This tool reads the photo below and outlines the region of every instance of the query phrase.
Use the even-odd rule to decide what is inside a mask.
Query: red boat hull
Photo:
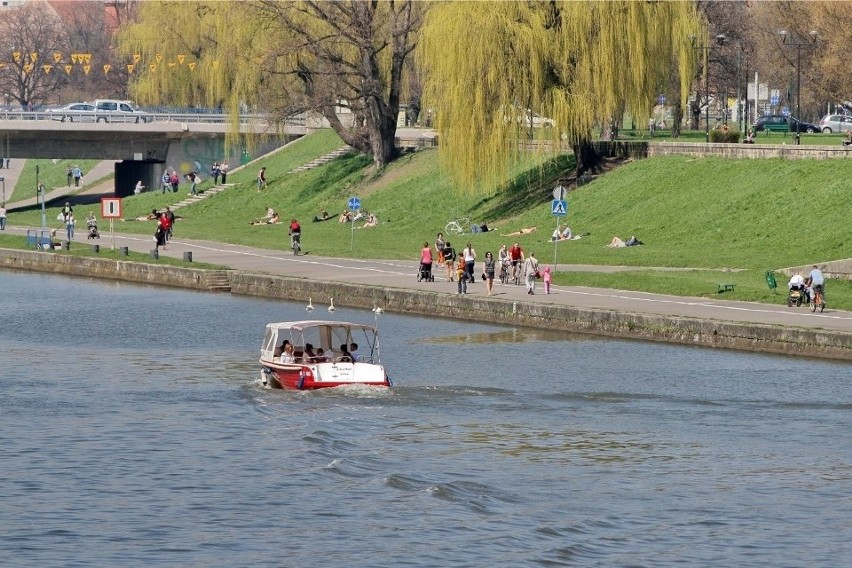
[[[286,365],[264,364],[261,371],[261,379],[268,387],[275,388],[301,390],[308,390],[353,385],[389,387],[392,383],[380,366],[361,363],[327,363],[316,365]]]

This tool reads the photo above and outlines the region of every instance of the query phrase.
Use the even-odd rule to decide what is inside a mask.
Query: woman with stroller
[[[89,211],[87,215],[86,222],[88,237],[90,239],[100,238],[98,229],[97,224],[97,220],[93,212]]]
[[[425,242],[421,251],[420,266],[420,275],[422,280],[431,280],[431,273],[433,260],[431,247],[428,242]]]

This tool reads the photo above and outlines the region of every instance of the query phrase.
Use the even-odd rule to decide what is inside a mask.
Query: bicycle
[[[448,233],[463,234],[466,232],[466,228],[470,226],[470,217],[459,217],[448,222],[445,227],[445,233],[450,234]]]
[[[298,255],[301,249],[300,242],[300,233],[291,233],[291,247],[294,255]]]
[[[825,307],[825,303],[824,294],[820,286],[815,286],[813,292],[814,296],[811,302],[811,311],[815,313],[818,308],[821,314]]]
[[[509,280],[509,270],[507,262],[502,262],[501,265],[500,275],[499,276],[501,284],[507,284]]]
[[[513,284],[517,286],[521,284],[522,268],[521,263],[513,264],[512,271],[512,280]]]

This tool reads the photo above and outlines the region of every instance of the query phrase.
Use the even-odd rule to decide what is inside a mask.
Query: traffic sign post
[[[552,213],[556,218],[556,229],[554,241],[554,272],[555,274],[558,263],[558,243],[560,239],[560,218],[566,216],[568,212],[568,204],[564,197],[567,192],[565,187],[560,185],[555,188],[553,193],[554,199],[551,204]]]
[[[109,219],[110,227],[110,237],[112,250],[115,250],[114,229],[114,219],[121,218],[122,203],[120,198],[110,197],[103,197],[101,200],[101,217],[105,219]]]
[[[350,251],[354,251],[354,230],[355,214],[361,207],[361,200],[357,197],[354,196],[349,199],[347,204],[348,208],[352,211],[351,220],[351,236]]]

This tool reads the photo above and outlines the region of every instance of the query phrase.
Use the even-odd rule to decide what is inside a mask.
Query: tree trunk
[[[603,159],[592,143],[590,138],[584,138],[577,141],[573,144],[573,148],[577,165],[577,175],[578,177],[585,173],[595,174],[600,172]]]
[[[673,121],[671,129],[672,133],[672,138],[679,138],[681,134],[681,128],[683,117],[683,108],[681,104],[679,98],[673,107]]]

